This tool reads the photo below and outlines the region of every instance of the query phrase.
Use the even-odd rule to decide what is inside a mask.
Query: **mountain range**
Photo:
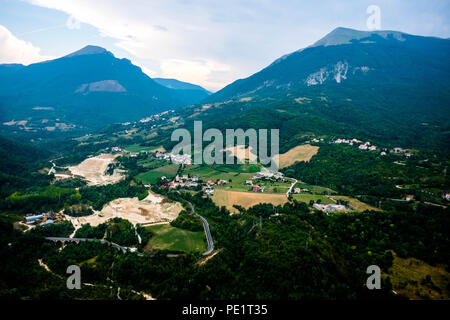
[[[112,123],[129,121],[170,109],[177,109],[185,117],[187,125],[194,120],[203,120],[206,126],[220,128],[279,128],[284,147],[295,145],[314,135],[360,136],[384,143],[448,149],[450,138],[450,40],[441,38],[417,36],[395,31],[361,31],[345,28],[337,28],[312,45],[283,56],[252,76],[234,82],[213,94],[198,86],[172,79],[150,78],[127,59],[118,59],[111,53],[101,47],[89,46],[62,58],[30,65],[0,65],[0,119],[5,127],[24,130],[33,130],[33,126],[42,125],[46,131],[71,129],[75,127],[90,129],[99,128]]]
[[[214,125],[229,124],[245,126],[246,120],[267,125],[271,128],[281,128],[291,121],[297,122],[297,130],[284,130],[291,136],[317,131],[345,135],[352,134],[357,131],[370,138],[408,145],[429,145],[437,143],[441,147],[448,147],[450,140],[450,40],[441,38],[417,36],[395,31],[360,31],[344,28],[337,28],[312,45],[281,57],[262,70],[247,78],[238,80],[206,98],[203,102],[219,106],[203,112],[201,117],[215,121]],[[224,113],[229,121],[220,118]]]
[[[0,65],[0,118],[3,122],[12,120],[25,121],[30,125],[42,120],[50,128],[54,128],[56,123],[64,123],[64,128],[71,127],[77,127],[98,128],[111,123],[132,120],[170,109],[174,109],[198,102],[209,94],[206,90],[198,86],[187,84],[175,86],[169,84],[177,81],[161,79],[155,81],[148,76],[138,67],[134,65],[127,59],[118,59],[110,52],[101,47],[93,46],[87,46],[82,49],[60,58],[27,66],[16,64]]]

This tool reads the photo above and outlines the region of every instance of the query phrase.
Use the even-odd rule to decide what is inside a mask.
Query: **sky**
[[[423,36],[450,37],[450,0],[372,0],[320,1],[296,0],[97,0],[0,0],[0,63],[21,63],[26,65],[63,56],[88,45],[98,45],[112,52],[116,57],[129,59],[151,77],[173,78],[200,85],[211,91],[216,91],[235,80],[249,76],[265,67],[281,56],[312,44],[337,27],[345,27],[368,31],[367,20],[371,14],[366,11],[371,4],[380,8],[380,27],[384,30],[395,30]]]

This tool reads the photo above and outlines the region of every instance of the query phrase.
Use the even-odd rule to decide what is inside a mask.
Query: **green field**
[[[292,196],[295,200],[309,204],[310,201],[312,200],[316,201],[321,200],[321,203],[324,204],[332,204],[336,202],[334,202],[328,198],[322,195],[304,194],[293,194]]]
[[[138,144],[133,144],[128,146],[124,149],[130,152],[136,152],[147,151],[151,151],[159,148],[162,146],[141,146]]]
[[[232,181],[224,185],[218,186],[214,188],[237,191],[248,191],[253,187],[245,184],[245,180],[251,180],[255,174],[261,170],[260,165],[250,164],[243,164],[241,165],[219,165],[209,166],[205,165],[199,166],[196,165],[188,167],[183,170],[183,174],[196,175],[200,177],[203,181],[211,180],[215,181],[220,179]],[[288,183],[261,181],[257,184],[265,187],[265,192],[286,193],[290,185],[289,181]]]
[[[150,226],[146,229],[153,234],[151,239],[145,248],[144,251],[148,252],[152,250],[165,250],[189,252],[203,252],[207,250],[207,245],[204,231],[194,232],[179,228],[175,228],[168,224],[163,224],[161,225]]]
[[[167,165],[167,162],[164,160],[157,159],[152,157],[149,157],[149,158],[141,160],[138,160],[137,164],[140,166],[150,170],[153,169]]]
[[[151,183],[153,184],[163,176],[165,176],[169,179],[172,179],[176,174],[178,170],[179,165],[177,164],[172,164],[164,166],[137,175],[137,178],[144,182],[145,183]]]
[[[295,185],[295,188],[307,189],[313,194],[336,194],[336,191],[332,190],[332,189],[315,185],[305,184],[307,183],[305,183],[300,182]]]
[[[290,182],[283,182],[275,181],[275,182],[264,180],[258,180],[260,181],[255,181],[254,184],[264,188],[264,193],[281,193],[285,194],[289,189],[292,183]]]

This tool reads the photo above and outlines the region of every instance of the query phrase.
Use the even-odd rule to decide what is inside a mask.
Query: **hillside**
[[[194,104],[199,102],[208,97],[211,93],[202,87],[197,85],[173,79],[157,78],[152,79],[159,84],[171,89],[176,90],[177,96],[186,104]]]
[[[421,145],[435,144],[440,148],[448,147],[450,122],[450,111],[447,107],[450,103],[450,42],[446,39],[415,36],[399,32],[389,31],[367,32],[342,28],[338,28],[313,45],[282,57],[264,69],[245,79],[238,80],[204,100],[205,103],[222,104],[220,114],[226,113],[231,116],[233,124],[238,119],[245,121],[261,117],[260,121],[265,122],[268,128],[280,128],[279,120],[286,117],[291,121],[297,121],[297,129],[310,131],[310,127],[319,127],[321,131],[329,129],[321,126],[326,123],[337,126],[337,133],[341,134],[347,131],[364,131],[369,137],[382,139],[397,143]],[[259,110],[269,109],[272,116],[267,118],[267,113],[250,111],[253,107]],[[277,110],[283,110],[283,114],[277,114]],[[211,107],[207,112],[213,112]]]
[[[28,66],[14,64],[0,65],[0,121],[8,123],[2,127],[28,131],[38,130],[49,131],[63,131],[87,128],[99,128],[112,123],[133,120],[163,111],[173,109],[199,101],[203,97],[198,97],[182,90],[171,89],[154,81],[128,60],[116,58],[112,53],[102,48],[93,46],[87,46],[80,50],[58,59],[32,64]],[[18,124],[17,121],[25,121]]]

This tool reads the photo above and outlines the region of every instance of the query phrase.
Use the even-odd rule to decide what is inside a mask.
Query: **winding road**
[[[206,219],[200,215],[196,213],[193,206],[191,202],[188,202],[189,205],[192,213],[198,216],[201,220],[203,224],[208,245],[208,250],[203,253],[204,256],[210,255],[213,251],[214,250],[214,246],[208,223]]]
[[[287,192],[286,191],[286,195],[289,199],[289,195],[292,191],[292,189],[298,181],[296,180],[298,179],[290,178],[294,180],[294,181],[291,185]]]

